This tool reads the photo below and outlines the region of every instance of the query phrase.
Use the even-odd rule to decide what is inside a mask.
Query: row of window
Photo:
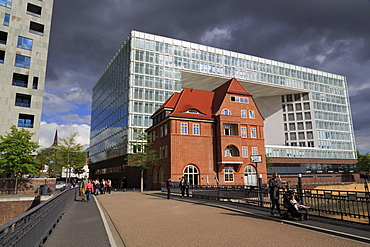
[[[13,73],[12,85],[16,86],[23,87],[27,88],[28,86],[29,77],[30,76],[16,73]],[[33,78],[32,85],[32,89],[36,89],[38,88],[38,84],[39,78],[35,76]]]
[[[198,123],[193,123],[192,126],[192,134],[195,135],[200,135],[200,124]],[[180,133],[183,134],[187,134],[185,135],[189,134],[188,129],[188,123],[180,123]]]
[[[290,130],[288,131],[302,130],[306,129],[307,130],[312,129],[312,122],[310,121],[306,121],[308,122],[299,122],[295,123],[295,122],[287,124],[288,123],[284,123],[284,130],[286,131]],[[289,130],[288,128],[289,125]],[[305,123],[305,127],[304,125]]]
[[[296,112],[298,113],[293,113],[283,114],[283,120],[284,122],[289,121],[300,121],[304,119],[307,120],[311,120],[311,112],[307,112],[301,113],[303,112]]]
[[[232,145],[227,145],[224,151],[224,156],[227,157],[240,157],[240,153],[238,148],[236,146]],[[249,157],[249,153],[248,146],[242,146],[242,156],[243,158],[247,158]],[[252,147],[251,154],[252,155],[258,155],[258,148],[256,147]]]
[[[223,134],[226,135],[233,135],[237,136],[238,134],[237,128],[238,124],[224,124],[223,129]],[[188,127],[188,123],[180,123],[180,133],[185,135],[189,134]],[[200,135],[200,124],[196,123],[192,123],[192,134],[195,135]],[[249,127],[250,133],[250,138],[257,138],[257,128],[255,127]],[[243,125],[240,129],[241,137],[246,138],[248,137],[247,132],[247,127]]]
[[[255,112],[252,110],[246,111],[248,110],[241,110],[241,117],[243,118],[247,118],[248,116],[247,117],[247,112],[249,112],[249,118],[251,119],[255,119]],[[224,109],[221,111],[221,115],[232,115],[230,110],[228,109]]]
[[[199,183],[199,179],[200,173],[198,168],[194,165],[189,165],[184,168],[183,175],[185,178],[189,185],[198,185]],[[153,183],[160,183],[164,182],[164,179],[163,166],[158,167],[154,166],[152,174],[153,174]],[[234,174],[235,172],[233,167],[224,167],[223,172],[224,170],[224,181],[227,182],[234,182]],[[256,172],[255,166],[249,165],[244,169],[244,176],[256,176]]]
[[[41,7],[34,5],[30,3],[28,3],[27,10],[27,12],[31,12],[31,13],[35,12],[35,14],[37,14],[41,15]],[[12,6],[12,0],[0,0],[0,6],[5,6],[3,7],[11,8]],[[42,1],[44,0],[40,0],[38,1]]]
[[[306,110],[310,110],[310,106],[309,102],[304,102],[303,104],[303,108],[302,108],[302,104],[301,103],[289,104],[284,105],[284,104],[282,105],[283,111],[283,112],[288,111],[288,112],[295,111],[299,111]],[[294,110],[294,106],[295,104],[295,108]]]
[[[286,95],[282,95],[281,98],[282,103],[288,102],[301,101],[305,101],[309,100],[309,94],[307,93],[301,93],[303,94]]]
[[[135,38],[133,41],[136,48],[147,50],[146,53],[150,53],[148,51],[156,52],[193,59],[202,60],[206,62],[222,64],[238,67],[251,70],[260,71],[268,73],[273,73],[279,75],[318,82],[330,85],[334,85],[343,87],[344,81],[339,79],[329,77],[298,70],[300,67],[292,66],[297,69],[291,69],[269,64],[231,56],[229,51],[224,51],[210,47],[209,49],[219,50],[220,54],[224,52],[229,54],[222,55],[215,52],[202,51],[185,47],[143,39],[139,38]],[[146,57],[143,53],[143,58]],[[157,55],[156,53],[151,56]],[[177,40],[173,41],[177,43]],[[237,56],[236,52],[234,56]]]
[[[20,67],[26,68],[30,68],[30,64],[31,58],[27,56],[19,55],[21,54],[16,54],[15,61],[14,65]],[[18,37],[17,47],[20,48],[28,50],[32,50],[33,40],[25,37],[19,36]],[[6,44],[8,35],[6,32],[0,31],[0,44]],[[0,52],[0,63],[4,63],[5,57],[5,51]]]
[[[226,135],[230,135],[237,136],[239,135],[238,130],[238,125],[236,124],[224,124],[223,127],[223,134]],[[244,126],[243,126],[241,127],[240,128],[240,135],[242,138],[246,138],[248,137],[247,132],[248,127]],[[257,138],[257,128],[255,127],[249,127],[249,131],[250,133],[249,137],[252,138]]]

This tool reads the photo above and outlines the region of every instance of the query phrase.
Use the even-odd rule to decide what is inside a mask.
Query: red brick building
[[[235,78],[233,78],[212,91],[205,91],[188,88],[184,88],[181,93],[175,93],[152,115],[153,125],[147,130],[148,134],[153,136],[153,147],[157,152],[160,159],[158,163],[147,171],[147,189],[159,189],[161,185],[167,178],[171,178],[174,183],[184,176],[190,184],[211,185],[242,185],[257,185],[257,177],[260,173],[265,183],[267,179],[266,174],[265,151],[263,127],[264,121],[252,97]],[[261,163],[251,162],[251,155],[258,155],[263,158]]]

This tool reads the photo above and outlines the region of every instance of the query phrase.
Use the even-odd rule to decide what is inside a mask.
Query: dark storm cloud
[[[313,0],[309,1],[261,0],[236,0],[232,1],[218,0],[106,0],[98,1],[76,0],[55,0],[53,18],[46,86],[46,90],[51,92],[77,86],[91,94],[91,88],[131,29],[226,49],[339,74],[346,75],[351,96],[354,122],[356,130],[364,130],[369,118],[360,107],[370,103],[364,89],[370,89],[370,31],[370,2],[366,0]],[[217,36],[217,31],[223,34]]]

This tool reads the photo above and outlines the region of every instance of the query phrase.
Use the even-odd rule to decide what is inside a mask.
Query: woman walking
[[[91,179],[89,179],[88,182],[85,187],[85,191],[87,200],[88,203],[90,200],[91,195],[94,191],[94,186]]]

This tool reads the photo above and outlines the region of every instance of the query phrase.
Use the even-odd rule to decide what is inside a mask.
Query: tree
[[[129,145],[132,150],[132,153],[128,154],[125,160],[126,162],[125,166],[140,167],[141,171],[141,186],[140,191],[142,192],[144,188],[144,170],[149,169],[151,165],[156,165],[159,159],[156,154],[155,150],[151,148],[153,144],[151,136],[146,134],[140,129],[134,129],[134,134],[137,136],[134,141],[130,141]]]
[[[357,170],[366,173],[367,177],[369,177],[370,171],[370,153],[368,152],[364,154],[361,154],[357,151],[358,160],[357,165]]]
[[[266,170],[268,171],[272,171],[273,169],[273,165],[271,161],[271,159],[266,156]]]
[[[31,139],[34,134],[23,128],[19,129],[14,125],[10,126],[11,131],[4,136],[0,136],[0,172],[4,172],[13,176],[15,180],[15,192],[17,195],[17,189],[18,179],[27,174],[38,174],[39,172],[38,166],[40,162],[31,154],[36,153],[36,149],[39,147],[38,143],[31,141]]]
[[[37,155],[37,159],[38,159],[41,165],[49,167],[48,172],[49,176],[52,177],[57,177],[61,176],[62,169],[61,160],[61,155],[59,151],[59,147],[57,146],[50,146],[52,147],[45,148],[40,150]]]
[[[82,167],[86,164],[86,152],[80,151],[84,148],[81,144],[77,143],[76,138],[78,135],[77,131],[76,133],[71,134],[69,137],[65,138],[59,138],[60,146],[57,147],[59,147],[60,159],[60,163],[66,170],[69,174],[69,176],[72,170],[81,172]],[[67,183],[69,178],[67,173]]]

